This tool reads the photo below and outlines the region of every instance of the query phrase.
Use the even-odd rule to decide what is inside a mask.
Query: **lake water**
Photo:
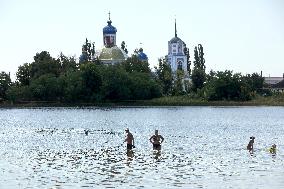
[[[217,188],[284,188],[284,107],[165,107],[163,108],[47,108],[23,109],[0,109],[0,188],[69,188]],[[160,154],[153,152],[149,139],[155,129],[159,129],[160,134],[165,138]],[[133,134],[136,147],[129,158],[126,154],[126,147],[123,142],[125,135],[124,130],[127,126]],[[250,154],[246,149],[250,136],[255,136],[254,153]],[[273,157],[267,150],[273,143],[277,144],[277,154]],[[89,134],[85,135],[85,129],[89,130]]]

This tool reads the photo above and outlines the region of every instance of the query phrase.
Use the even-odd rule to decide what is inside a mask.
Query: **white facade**
[[[187,61],[187,57],[185,53],[184,52],[185,44],[181,39],[177,37],[176,26],[176,22],[175,24],[175,37],[171,39],[168,43],[168,50],[167,61],[171,68],[173,73],[174,73],[178,70],[183,70],[186,78],[188,76],[187,65],[188,65]]]

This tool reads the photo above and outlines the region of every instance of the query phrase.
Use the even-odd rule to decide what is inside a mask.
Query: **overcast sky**
[[[178,0],[174,1],[162,0],[145,0],[141,1],[131,0],[110,0],[106,1],[84,0],[27,0],[23,1],[9,0],[0,0],[0,71],[11,72],[11,76],[15,79],[15,74],[19,65],[33,61],[33,57],[37,52],[48,51],[55,59],[61,51],[66,55],[80,57],[81,49],[86,37],[94,43],[97,49],[103,46],[102,28],[107,25],[108,14],[110,10],[112,23],[117,29],[117,46],[124,40],[130,53],[136,48],[142,47],[149,58],[150,67],[154,67],[158,62],[158,58],[167,55],[167,43],[174,35],[174,19],[177,18],[177,34],[187,45],[190,49],[192,62],[194,46],[202,44],[204,48],[207,72],[212,69],[216,71],[232,70],[243,74],[263,71],[264,76],[281,76],[284,72],[284,0],[195,0]]]

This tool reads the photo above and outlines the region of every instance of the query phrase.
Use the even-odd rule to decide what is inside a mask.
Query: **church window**
[[[177,67],[178,70],[183,70],[182,67],[182,63],[183,62],[179,61]]]

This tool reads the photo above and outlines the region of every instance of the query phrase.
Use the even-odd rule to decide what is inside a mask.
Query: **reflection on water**
[[[284,186],[284,157],[283,150],[284,136],[284,108],[269,107],[222,108],[205,107],[181,108],[146,108],[84,109],[60,108],[26,109],[0,109],[0,188],[125,188],[129,187],[140,188],[263,188],[280,188]],[[153,151],[149,138],[157,128],[166,140],[162,146],[162,151]],[[124,130],[127,126],[135,137],[135,149],[127,152],[124,142]],[[254,145],[254,151],[251,155],[246,149],[248,139],[252,135],[256,137]],[[277,155],[272,155],[267,150],[273,143],[277,143]]]

